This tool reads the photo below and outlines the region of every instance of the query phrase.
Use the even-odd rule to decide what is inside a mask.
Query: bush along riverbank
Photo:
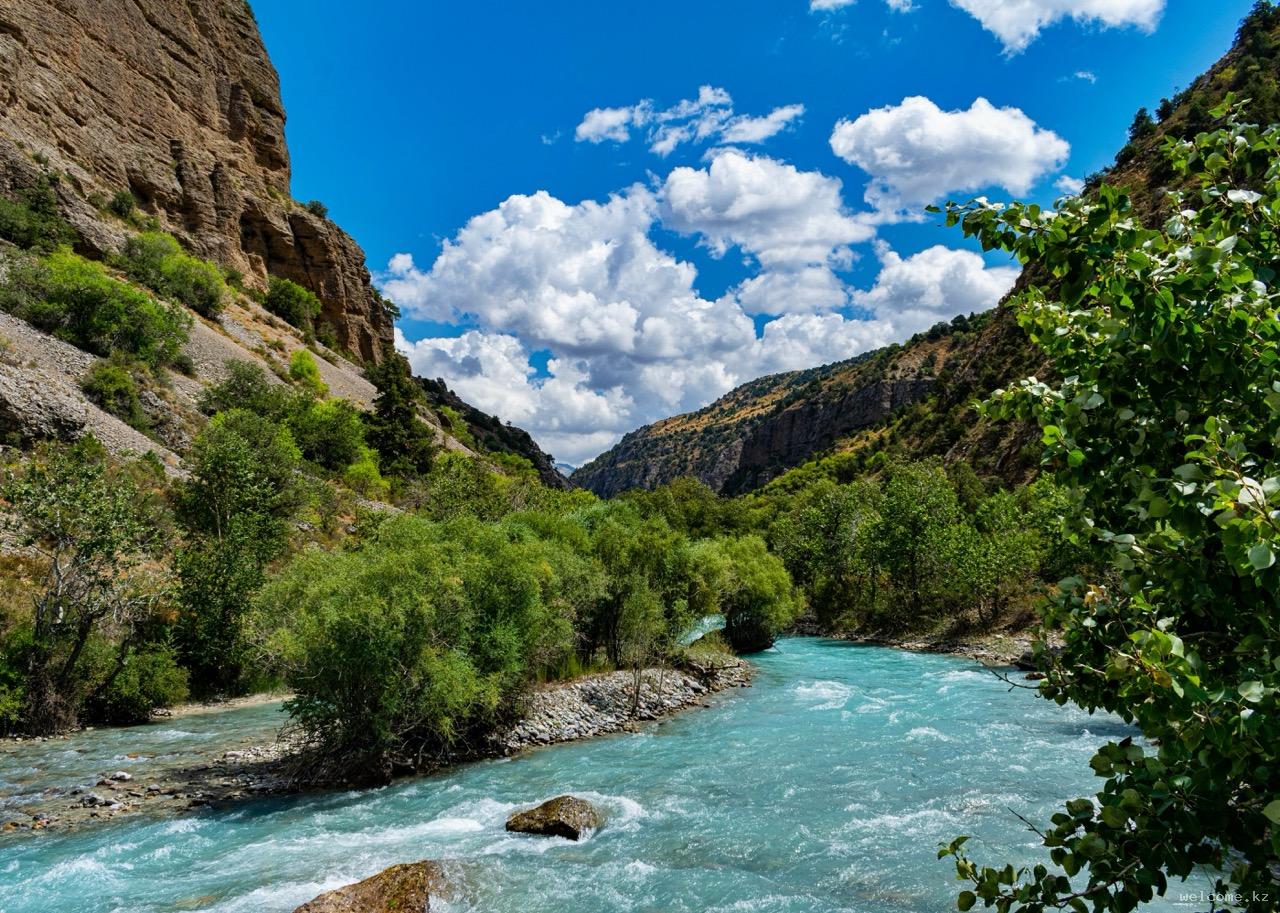
[[[114,770],[107,757],[99,777],[46,789],[0,812],[0,831],[63,830],[139,814],[176,815],[207,807],[224,807],[265,797],[348,786],[354,781],[327,779],[324,769],[309,764],[304,745],[286,731],[273,741],[262,741],[260,729],[248,737],[235,736],[200,755],[166,756],[153,763],[129,763],[129,770]],[[722,652],[696,651],[678,668],[655,668],[594,674],[539,686],[528,695],[521,718],[515,723],[498,727],[471,747],[428,759],[418,771],[403,769],[399,773],[429,773],[456,763],[512,755],[528,749],[636,729],[683,710],[707,706],[715,693],[751,684],[752,665]],[[66,738],[40,739],[41,745],[74,747],[78,734]],[[234,705],[221,712],[233,712],[243,708]]]

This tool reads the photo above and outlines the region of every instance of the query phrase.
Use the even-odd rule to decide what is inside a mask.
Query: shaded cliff
[[[268,274],[293,280],[316,292],[338,345],[357,358],[376,361],[391,338],[391,318],[373,291],[362,249],[333,222],[290,200],[290,166],[278,80],[246,0],[16,0],[0,5],[0,192],[12,193],[53,177],[61,209],[80,235],[79,247],[85,254],[101,256],[119,249],[128,226],[108,205],[122,192],[132,196],[140,214],[175,235],[192,253],[244,274],[246,285],[265,288]]]
[[[575,471],[570,481],[606,497],[633,487],[651,488],[683,476],[697,477],[719,492],[733,494],[751,490],[856,432],[881,426],[891,417],[929,397],[974,334],[986,319],[961,318],[904,346],[892,346],[834,364],[761,378],[739,387],[700,411],[670,418],[631,432],[614,448]]]

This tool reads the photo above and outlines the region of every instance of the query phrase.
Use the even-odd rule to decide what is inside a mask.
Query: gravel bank
[[[242,739],[219,747],[218,753],[174,759],[164,764],[131,767],[130,772],[105,770],[93,782],[73,783],[47,791],[31,802],[7,810],[0,831],[69,829],[137,814],[174,815],[208,806],[224,807],[252,799],[324,788],[304,777],[295,745],[285,737],[263,745]],[[631,672],[600,674],[539,687],[529,698],[519,723],[493,734],[484,748],[458,761],[514,754],[531,748],[633,729],[684,709],[709,705],[708,699],[717,691],[750,685],[752,666],[741,660],[725,658],[683,670],[644,670],[636,691],[637,677]],[[174,717],[237,707],[274,698],[249,698],[213,707],[199,705],[175,709]],[[47,739],[51,752],[75,739]]]

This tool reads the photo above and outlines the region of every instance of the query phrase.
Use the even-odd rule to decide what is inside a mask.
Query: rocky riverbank
[[[919,652],[966,656],[988,666],[1022,666],[1032,651],[1033,637],[1029,631],[1012,631],[960,637],[949,635],[906,635],[897,637],[857,632],[843,632],[823,635],[856,643],[889,647]]]
[[[130,764],[128,770],[104,769],[93,781],[56,786],[0,810],[0,831],[66,829],[137,814],[174,815],[209,806],[225,807],[256,798],[325,788],[307,777],[295,744],[284,734],[269,742],[234,739],[211,754],[171,757],[162,762]],[[514,754],[527,749],[622,731],[629,731],[684,709],[709,705],[708,700],[717,691],[749,685],[752,668],[747,662],[726,656],[692,662],[683,669],[648,669],[638,676],[630,672],[604,673],[538,687],[530,696],[518,722],[493,734],[485,745],[457,761]],[[75,737],[46,740],[50,751],[73,745]]]
[[[787,636],[804,636],[825,637],[856,643],[920,652],[964,656],[989,666],[1022,666],[1031,652],[1034,638],[1032,631],[1025,624],[1012,621],[995,631],[972,633],[944,627],[934,631],[896,634],[861,630],[825,631],[812,616],[803,616],[788,629]]]

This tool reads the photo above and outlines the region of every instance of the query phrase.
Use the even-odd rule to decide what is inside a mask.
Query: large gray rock
[[[509,817],[505,827],[508,831],[547,836],[558,836],[577,841],[585,831],[597,828],[601,825],[600,815],[592,805],[586,801],[569,795],[565,795],[551,799],[532,809],[515,813]]]
[[[431,897],[443,898],[446,890],[444,876],[437,864],[429,861],[395,865],[357,883],[325,893],[295,909],[294,913],[418,913],[431,910]]]

